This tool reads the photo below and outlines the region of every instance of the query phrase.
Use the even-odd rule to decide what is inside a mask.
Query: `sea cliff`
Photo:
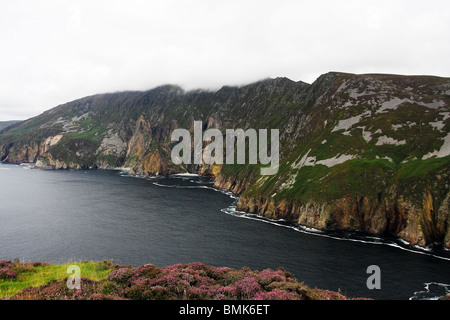
[[[55,107],[38,116],[0,131],[0,161],[12,163],[35,163],[35,167],[51,169],[106,169],[125,167],[134,175],[168,175],[176,173],[192,173],[215,176],[215,185],[240,195],[238,209],[273,219],[281,219],[322,230],[354,230],[372,234],[400,237],[414,245],[450,247],[449,179],[450,169],[450,79],[430,76],[364,75],[331,72],[321,76],[312,84],[292,81],[286,78],[268,79],[240,87],[224,87],[215,92],[202,90],[185,91],[179,87],[167,85],[143,92],[122,92],[90,96]],[[230,164],[220,165],[190,164],[174,165],[171,160],[171,134],[175,129],[182,128],[193,131],[194,121],[202,121],[203,129],[218,129],[224,134],[227,129],[279,129],[281,146],[278,173],[272,176],[260,176],[261,165],[246,165]]]

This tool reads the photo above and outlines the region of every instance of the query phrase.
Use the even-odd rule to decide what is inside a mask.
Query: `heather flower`
[[[217,273],[225,273],[230,271],[232,270],[234,270],[228,267],[215,267],[217,268],[212,268],[213,271]]]
[[[197,270],[201,270],[205,271],[211,268],[203,263],[199,262],[195,262],[193,263],[187,264],[187,267],[191,269]]]
[[[106,295],[97,293],[93,293],[89,298],[89,300],[121,300],[123,299],[118,297]]]
[[[252,277],[247,277],[235,283],[235,285],[237,292],[240,296],[241,299],[251,299],[258,292],[262,290],[261,286],[260,285],[256,279]]]
[[[10,268],[8,267],[12,267],[13,264],[10,262],[12,261],[0,260],[0,268],[6,267]]]
[[[205,292],[201,289],[197,287],[190,287],[188,290],[187,294],[187,298],[190,300],[201,300],[205,299],[206,296]]]
[[[300,297],[305,298],[309,289],[304,283],[293,281],[287,281],[285,282],[273,282],[269,285],[264,288],[268,291],[274,291],[277,289],[287,292],[291,292],[299,296]]]
[[[294,300],[299,299],[297,295],[291,292],[289,292],[283,291],[279,289],[275,289],[275,290],[268,292],[259,292],[255,294],[254,299],[255,300]]]
[[[48,266],[48,264],[43,262],[27,262],[22,264],[22,266],[25,268],[37,267]]]
[[[282,271],[274,271],[270,269],[266,269],[262,271],[258,274],[258,279],[261,285],[265,285],[269,284],[273,282],[284,282],[287,280]]]
[[[228,285],[233,284],[245,278],[246,276],[244,272],[237,270],[233,270],[228,272],[224,275],[224,277],[222,281],[221,281],[224,285]]]
[[[108,296],[123,296],[124,294],[124,288],[119,284],[115,282],[108,280],[104,280],[106,281],[102,281],[97,284],[97,292]]]
[[[211,267],[207,272],[207,276],[215,280],[221,280],[226,278],[226,274],[233,269],[226,267]]]
[[[348,298],[337,292],[335,292],[327,290],[317,289],[318,288],[311,290],[310,295],[310,297],[312,297],[316,300],[348,300]]]
[[[306,299],[320,300],[327,299],[340,300],[348,298],[338,293],[316,289],[312,290],[303,284],[298,282],[282,269],[275,270],[267,269],[259,272],[244,268],[237,270],[224,267],[213,267],[198,262],[189,264],[179,264],[162,268],[158,268],[150,264],[135,268],[128,266],[114,266],[115,270],[110,273],[107,279],[97,281],[81,278],[81,290],[70,290],[66,284],[67,278],[63,280],[53,280],[38,287],[29,287],[9,299],[26,300],[111,300],[115,299],[158,300],[185,299],[195,300],[208,299],[222,300],[229,299],[281,300]],[[13,280],[21,270],[33,270],[33,266],[40,266],[40,263],[15,264],[8,261],[0,261],[0,278]]]
[[[230,286],[221,287],[218,291],[219,294],[223,294],[224,296],[229,298],[232,299],[237,299],[237,288],[233,285],[228,285]]]
[[[196,287],[203,286],[209,286],[213,284],[214,280],[206,276],[204,276],[194,271],[190,272],[189,273],[189,269],[188,272],[183,273],[178,276],[182,279],[186,281],[191,286],[198,286]]]
[[[136,286],[132,286],[126,290],[125,296],[130,299],[135,300],[146,300],[146,296],[145,298],[144,293],[146,291],[144,288]]]
[[[71,290],[68,289],[64,281],[53,280],[45,284],[44,284],[38,288],[30,288],[26,294],[34,300],[68,300],[72,294]]]
[[[15,271],[8,268],[4,268],[0,269],[0,279],[13,279],[17,277],[18,273]]]
[[[161,270],[153,265],[149,264],[148,264],[135,269],[134,274],[135,277],[139,277],[154,278],[158,276],[161,272]]]
[[[227,297],[225,295],[221,294],[217,294],[214,298],[214,300],[227,300]]]
[[[215,285],[207,285],[209,286],[191,287],[190,287],[187,293],[187,298],[191,300],[213,299],[217,296],[220,291],[221,286]]]
[[[155,287],[151,287],[146,293],[147,298],[153,300],[163,300],[168,299],[168,292],[167,288],[160,286],[153,286]]]
[[[177,270],[183,268],[183,265],[181,264],[176,264],[171,266],[167,266],[161,269],[164,271],[172,271]]]
[[[130,299],[137,300],[154,300],[175,299],[179,297],[173,292],[170,292],[167,287],[158,285],[156,286],[152,286],[148,285],[148,282],[143,282],[139,283],[141,284],[133,285],[126,289],[125,296]],[[140,279],[148,281],[150,279]],[[144,283],[147,283],[145,286]]]
[[[108,277],[109,280],[114,281],[120,283],[125,283],[133,276],[133,272],[131,268],[121,268],[111,272]]]

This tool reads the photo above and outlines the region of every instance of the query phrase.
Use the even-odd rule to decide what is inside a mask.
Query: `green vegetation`
[[[102,129],[99,127],[95,128],[97,129],[92,129],[86,132],[69,133],[65,134],[65,139],[70,140],[85,140],[93,144],[99,144],[101,141],[101,133]]]
[[[67,268],[71,265],[79,266],[81,271],[81,276],[94,280],[100,280],[105,279],[112,270],[112,263],[108,261],[96,262],[76,262],[59,265],[53,265],[42,263],[28,263],[0,261],[0,268],[7,268],[13,271],[17,272],[17,276],[11,279],[0,279],[0,298],[14,295],[28,287],[38,287],[52,280],[62,280],[70,276],[67,272]]]
[[[151,142],[149,152],[152,153],[153,153],[158,150],[159,146],[156,140],[154,139],[152,139]]]
[[[108,167],[109,168],[115,168],[120,167],[121,164],[120,161],[116,155],[108,154],[101,154],[96,157],[96,163],[102,164],[100,163],[102,163]]]
[[[0,121],[0,131],[1,131],[6,128],[12,125],[19,123],[20,121],[13,120],[11,121]]]
[[[130,157],[129,155],[126,161],[124,166],[129,168],[137,166],[139,164],[140,156],[139,154],[132,154]]]
[[[422,160],[410,161],[401,165],[398,171],[396,176],[398,180],[406,180],[423,179],[430,175],[448,167],[450,164],[450,156],[442,158],[431,158],[426,160]]]

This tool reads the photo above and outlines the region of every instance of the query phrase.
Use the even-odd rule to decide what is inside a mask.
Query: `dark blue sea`
[[[60,263],[73,261],[110,259],[117,263],[138,266],[146,263],[161,266],[199,261],[210,265],[240,268],[245,266],[258,270],[282,267],[308,286],[337,291],[351,297],[368,297],[378,299],[435,299],[450,292],[450,252],[436,249],[420,250],[395,239],[383,239],[357,234],[333,234],[304,229],[287,223],[271,221],[235,211],[236,197],[229,193],[215,188],[211,179],[192,176],[182,176],[139,178],[129,176],[124,171],[61,171],[32,169],[28,166],[0,164],[0,259]],[[381,290],[368,290],[366,283],[369,276],[366,269],[371,265],[379,266],[381,273]]]

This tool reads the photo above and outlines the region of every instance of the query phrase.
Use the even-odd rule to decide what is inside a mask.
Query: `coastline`
[[[450,261],[450,248],[443,247],[435,249],[431,246],[423,247],[409,242],[399,237],[378,235],[350,230],[322,230],[302,225],[282,219],[272,219],[258,214],[235,210],[240,196],[236,192],[214,185],[212,186],[202,186],[197,188],[205,188],[227,195],[236,201],[228,207],[221,210],[223,213],[232,215],[239,218],[244,218],[266,223],[294,230],[294,231],[341,241],[351,241],[374,245],[385,245],[416,254],[427,255],[439,259]],[[180,173],[152,175],[141,175],[129,172],[133,169],[124,167],[106,168],[78,169],[60,169],[36,167],[36,163],[6,163],[2,162],[0,164],[21,166],[25,169],[56,170],[75,170],[79,171],[86,170],[101,170],[119,172],[121,177],[131,177],[141,179],[147,179],[151,180],[161,178],[187,178],[202,177],[202,175],[191,173]],[[175,186],[166,186],[153,182],[154,185],[162,187],[183,188]],[[187,188],[196,188],[195,186]],[[210,178],[217,178],[212,176]]]

